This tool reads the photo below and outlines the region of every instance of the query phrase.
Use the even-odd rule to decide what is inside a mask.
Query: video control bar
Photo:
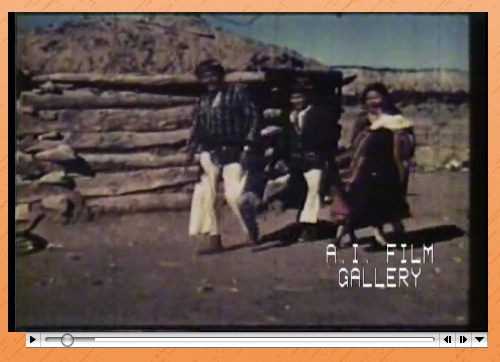
[[[376,348],[423,348],[453,347],[460,348],[487,348],[487,333],[429,333],[423,332],[375,333],[332,333],[314,332],[310,333],[302,332],[260,332],[241,332],[235,333],[223,332],[219,333],[163,332],[80,332],[71,333],[60,332],[49,333],[26,333],[26,347],[35,348],[116,348],[132,347],[171,348],[222,347],[226,348],[265,347],[284,348],[288,347],[307,348],[355,348],[359,347]]]

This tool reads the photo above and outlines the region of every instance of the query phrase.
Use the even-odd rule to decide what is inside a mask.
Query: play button
[[[41,347],[41,334],[39,333],[26,333],[26,347],[31,348],[37,348]]]

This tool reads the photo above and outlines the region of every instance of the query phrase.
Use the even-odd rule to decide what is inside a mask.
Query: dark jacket
[[[334,159],[340,134],[340,130],[337,120],[330,114],[326,108],[319,106],[313,106],[305,113],[302,130],[300,130],[288,119],[285,129],[286,135],[289,161],[291,167],[297,167],[301,169],[308,169],[317,168],[324,169],[330,161]]]

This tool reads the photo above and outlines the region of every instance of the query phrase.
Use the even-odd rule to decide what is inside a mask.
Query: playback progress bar
[[[281,338],[265,337],[261,338],[251,337],[247,338],[237,337],[227,337],[223,338],[217,337],[197,337],[196,340],[217,341],[221,340],[229,342],[278,342],[291,341],[292,343],[305,341],[309,342],[313,341],[338,342],[435,342],[435,337],[287,337]],[[126,343],[133,342],[192,342],[194,338],[174,337],[74,337],[69,334],[65,334],[62,338],[54,337],[46,337],[45,342],[59,342],[68,347],[77,341],[82,342],[122,342]]]
[[[378,333],[358,332],[310,332],[306,333],[290,332],[240,332],[236,333],[222,332],[118,332],[50,332],[45,333],[27,333],[27,347],[56,348],[126,348],[130,347],[149,348],[187,348],[192,347],[243,348],[248,347],[309,348],[375,347],[388,348],[400,348],[467,347],[487,347],[487,333],[482,333],[482,337],[478,337],[476,333],[398,332],[382,332]]]

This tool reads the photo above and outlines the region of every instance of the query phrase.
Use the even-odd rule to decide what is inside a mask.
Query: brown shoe
[[[208,237],[208,247],[199,250],[198,254],[201,255],[208,255],[217,253],[223,251],[223,247],[220,235],[211,235],[209,236]]]

